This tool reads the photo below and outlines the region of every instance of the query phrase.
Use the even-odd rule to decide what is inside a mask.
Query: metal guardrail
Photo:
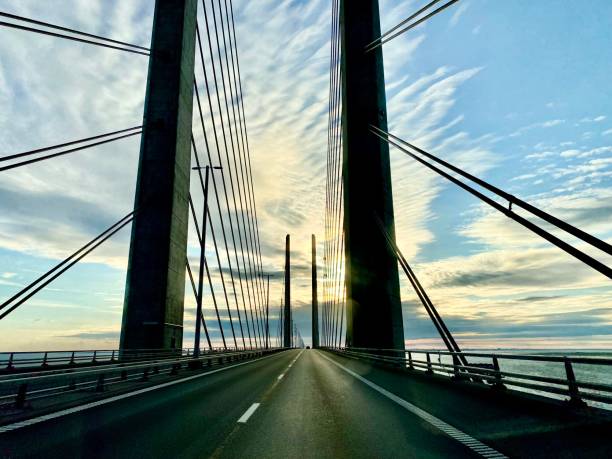
[[[85,390],[93,389],[97,392],[102,392],[111,386],[132,381],[146,381],[155,375],[176,375],[183,367],[194,368],[211,367],[234,361],[250,359],[279,351],[283,348],[270,348],[270,349],[215,351],[202,352],[198,358],[194,357],[191,349],[179,350],[179,353],[150,350],[141,350],[131,353],[127,359],[119,360],[116,353],[105,354],[106,364],[100,364],[100,360],[87,358],[90,365],[74,366],[66,365],[66,359],[51,360],[47,355],[46,366],[40,366],[38,370],[25,372],[6,372],[0,376],[0,407],[9,405],[18,408],[23,408],[27,401],[53,397]],[[58,362],[62,362],[53,368],[49,362]],[[98,356],[107,351],[93,351]],[[114,355],[116,360],[110,360]],[[41,363],[39,358],[36,362]]]
[[[405,350],[358,348],[327,348],[328,350],[352,357],[390,364],[412,370],[420,370],[426,373],[449,375],[456,379],[488,384],[494,388],[503,389],[507,386],[520,388],[554,397],[567,397],[571,405],[584,406],[586,401],[596,402],[607,405],[612,405],[612,384],[584,381],[577,379],[574,369],[574,365],[583,365],[612,367],[612,358],[528,355],[496,353],[436,351],[432,350]],[[542,362],[562,364],[564,377],[529,374],[517,371],[505,371],[500,368],[500,362],[505,360],[532,362]],[[459,356],[488,360],[489,362],[473,362],[466,365],[460,363]],[[442,363],[442,356],[447,356],[449,363]],[[438,362],[432,361],[432,356],[438,356]]]
[[[117,349],[99,350],[84,350],[48,351],[0,352],[0,371],[5,370],[9,370],[30,369],[38,366],[44,368],[55,365],[74,365],[92,363],[90,364],[115,362],[123,358],[146,357],[154,358],[162,356],[174,356],[178,355],[187,356],[193,355],[193,348],[184,348],[175,350],[159,349],[133,349],[121,351]],[[233,348],[214,348],[211,350],[204,351],[208,353],[213,352],[233,351],[238,350]]]

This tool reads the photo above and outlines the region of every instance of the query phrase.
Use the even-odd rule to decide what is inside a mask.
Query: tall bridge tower
[[[404,340],[397,260],[390,250],[384,236],[377,225],[376,218],[380,219],[388,234],[395,238],[389,151],[388,144],[370,133],[368,126],[372,125],[387,131],[387,118],[382,46],[368,52],[365,47],[380,36],[379,0],[340,0],[340,30],[341,52],[343,170],[345,259],[347,303],[347,318],[346,341],[348,346],[385,349],[404,349]]]
[[[122,349],[166,349],[182,347],[186,256],[188,225],[188,206],[192,121],[197,0],[156,0],[138,174],[135,201],[136,212],[132,228],[120,345]]]

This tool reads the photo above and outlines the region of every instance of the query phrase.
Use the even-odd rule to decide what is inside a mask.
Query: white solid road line
[[[508,457],[467,434],[446,423],[425,411],[399,397],[349,369],[320,352],[321,356],[341,369],[394,402],[445,433],[473,451],[478,454],[485,457],[499,459]]]
[[[284,376],[285,374],[284,373],[280,374],[277,378],[277,380],[281,380]]]
[[[237,422],[240,423],[246,423],[248,420],[258,408],[260,405],[260,403],[253,403],[247,410],[240,418]]]
[[[249,364],[278,355],[277,353],[246,362],[240,363],[203,373],[191,376],[178,380],[172,381],[154,386],[123,394],[71,408],[58,411],[53,413],[2,426],[0,426],[0,434],[16,430],[25,427],[43,422],[48,420],[55,419],[121,400],[174,385],[204,377],[241,366]]]

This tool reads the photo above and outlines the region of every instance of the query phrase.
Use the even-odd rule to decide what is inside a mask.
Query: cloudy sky
[[[612,95],[608,88],[612,69],[611,2],[603,0],[585,2],[464,0],[444,13],[384,46],[390,131],[607,241],[612,240]],[[391,154],[398,243],[459,342],[464,347],[610,347],[612,343],[612,289],[608,280],[427,171],[394,149]],[[295,321],[308,341],[310,334],[309,235],[323,237],[331,7],[329,0],[235,0],[236,23],[265,272],[277,273],[271,284],[271,305],[276,312],[281,294],[284,234],[292,234]],[[0,152],[1,156],[141,124],[148,58],[2,28],[0,39]],[[137,137],[3,173],[0,179],[0,298],[6,298],[132,209],[139,141]],[[130,232],[126,230],[0,323],[0,350],[89,348],[117,346]],[[2,10],[148,46],[153,12],[151,0],[0,0]],[[405,336],[408,346],[440,346],[435,330],[402,277]],[[426,2],[422,1],[381,0],[383,30],[388,29]],[[187,289],[185,327],[193,329],[194,299]],[[189,256],[197,257],[197,243],[191,230]],[[612,264],[611,258],[592,251],[603,263]],[[198,187],[191,187],[198,204]],[[186,330],[186,346],[193,335]]]

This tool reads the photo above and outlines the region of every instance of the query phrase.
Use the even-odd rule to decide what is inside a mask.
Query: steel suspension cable
[[[263,271],[263,264],[262,260],[254,193],[254,187],[252,181],[252,171],[250,168],[250,155],[248,143],[248,136],[246,128],[246,119],[244,111],[242,92],[242,88],[240,79],[237,42],[235,31],[235,25],[233,15],[233,7],[231,10],[231,16],[228,10],[228,5],[227,0],[225,0],[225,8],[228,25],[228,35],[229,39],[233,78],[237,100],[238,116],[237,115],[240,131],[240,136],[242,147],[242,151],[239,150],[241,157],[241,173],[244,185],[245,181],[247,190],[245,197],[248,204],[249,237],[253,251],[253,258],[259,271],[258,281],[260,290],[263,298],[263,277],[260,276]],[[244,170],[242,167],[244,161]],[[230,22],[232,26],[230,30]]]
[[[52,28],[79,35],[85,36],[112,43],[146,51],[150,51],[150,49],[145,47],[97,35],[88,33],[71,28],[69,28],[50,23],[32,19],[26,17],[0,11],[0,16],[12,19]]]
[[[6,301],[0,307],[0,311],[7,307],[9,308],[0,315],[0,321],[45,287],[58,277],[68,270],[86,256],[127,225],[132,222],[136,211],[132,211],[112,225],[48,271],[44,274],[36,279]]]
[[[341,113],[342,107],[341,90],[342,86],[341,59],[341,41],[339,25],[338,5],[335,23],[336,32],[334,41],[336,60],[334,70],[336,85],[332,126],[333,131],[332,146],[333,167],[332,174],[332,204],[331,208],[332,236],[331,262],[333,277],[332,284],[333,298],[332,343],[334,347],[337,340],[339,320],[341,306],[341,295],[342,273],[341,269],[342,257],[340,251],[343,208],[342,195],[342,128]]]
[[[234,344],[238,349],[233,321],[226,290],[224,277],[222,271],[222,266],[216,239],[213,222],[210,212],[210,205],[206,210],[208,219],[211,223],[210,228],[217,261],[219,268],[219,272],[226,302],[227,311],[230,322]],[[198,152],[195,143],[195,141],[192,134],[192,142],[198,173],[201,189],[204,191],[205,186],[201,171],[202,171],[202,167],[200,161]],[[242,338],[243,346],[246,347],[240,313],[239,309],[237,307],[241,336]]]
[[[408,25],[399,31],[389,36],[388,34],[400,27],[411,19],[417,16],[434,4],[438,1],[433,1],[417,12],[394,27],[389,31],[385,33],[368,45],[366,46],[365,51],[368,52],[377,48],[417,26],[451,6],[460,0],[451,0],[420,19]]]
[[[218,210],[222,233],[226,251],[225,249],[230,274],[230,278],[235,300],[236,310],[238,315],[241,331],[243,334],[243,329],[234,277],[234,272],[232,266],[225,226],[217,184],[216,174],[212,174],[212,183]],[[204,138],[207,157],[209,164],[213,164],[207,135],[204,120],[197,82],[194,77],[194,92],[196,96],[196,100],[200,122]],[[245,317],[247,325],[247,330],[249,341],[249,345],[252,349],[253,345],[248,318],[246,314],[246,305],[245,308]],[[195,149],[194,139],[192,137],[192,143]],[[207,93],[208,91],[208,83],[206,79]],[[220,272],[223,271],[219,262]],[[210,106],[210,97],[209,99],[209,107]],[[243,340],[244,342],[244,333]]]
[[[236,141],[238,148],[240,171],[243,187],[246,191],[245,194],[246,212],[248,224],[248,239],[250,243],[250,249],[249,254],[252,254],[254,270],[257,273],[256,280],[260,297],[260,304],[263,304],[264,299],[263,272],[263,267],[260,260],[257,256],[257,251],[255,231],[255,227],[253,221],[253,204],[251,198],[249,183],[245,177],[245,171],[247,167],[245,145],[241,121],[236,114],[236,104],[233,100],[237,101],[240,95],[238,89],[234,51],[234,45],[232,41],[231,22],[228,7],[228,1],[224,0],[226,22],[227,24],[227,34],[231,59],[232,78],[229,73],[230,66],[227,54],[227,45],[225,33],[223,34],[224,44],[224,51],[228,73],[228,78],[232,103],[233,124],[236,134]],[[223,16],[221,15],[222,30],[224,30]],[[221,11],[221,4],[219,0],[219,8]],[[240,122],[240,131],[237,123]],[[238,111],[240,110],[240,106],[238,106]]]
[[[246,266],[243,262],[245,277],[245,282],[243,280],[238,253],[238,246],[236,243],[236,239],[227,185],[225,179],[225,169],[221,175],[224,194],[226,200],[228,212],[228,220],[230,224],[230,233],[232,237],[232,248],[234,253],[243,302],[245,302],[244,289],[244,284],[246,284],[246,289],[251,317],[251,321],[253,328],[253,336],[258,346],[261,346],[261,334],[259,329],[256,315],[253,314],[253,306],[247,276]],[[220,87],[218,83],[216,68],[214,64],[214,57],[207,10],[204,0],[202,0],[208,42],[208,46],[211,58],[211,66],[215,88],[218,111],[221,120],[220,124],[223,143],[225,148],[225,155],[227,159],[227,168],[230,179],[230,183],[235,210],[237,209],[233,185],[233,176],[229,159],[229,153],[221,103],[221,97],[219,93]],[[207,87],[207,93],[211,115],[214,113],[212,106],[212,101],[208,84],[208,78],[206,72],[203,50],[199,36],[199,27],[196,28],[203,70]],[[221,149],[215,123],[213,121],[212,125],[219,164],[223,164],[221,153]],[[237,216],[233,216],[235,217],[239,232],[239,222]]]
[[[416,293],[448,350],[451,352],[461,353],[461,349],[456,342],[452,334],[439,314],[436,308],[400,250],[396,243],[391,237],[384,227],[379,217],[375,215],[377,225],[385,238],[386,242],[394,257],[398,260]],[[468,365],[467,359],[460,353],[459,359],[463,365]]]
[[[214,291],[213,285],[208,264],[206,257],[204,257],[204,268],[205,268],[210,288],[216,315],[223,343],[224,349],[227,349],[226,339],[221,320]],[[202,237],[197,219],[197,217],[191,194],[189,194],[189,205],[197,236],[200,246],[202,245]],[[232,332],[234,340],[234,344],[237,349],[238,346],[232,325]],[[189,260],[186,261],[191,272]],[[202,316],[203,314],[203,304],[202,306]],[[198,172],[202,172],[199,168]],[[231,314],[230,316],[230,324],[231,322]],[[210,339],[208,338],[210,344]]]
[[[246,162],[248,162],[247,173],[247,183],[249,183],[249,187],[251,204],[251,208],[253,213],[256,233],[256,239],[255,237],[260,268],[263,272],[263,264],[261,252],[261,245],[254,188],[250,150],[248,139],[248,134],[246,122],[246,116],[244,106],[244,101],[238,53],[238,48],[236,34],[232,0],[229,0],[233,39],[233,46],[235,54],[235,59],[239,92],[239,101],[238,108],[239,116],[241,131],[244,131],[244,137],[246,145]]]
[[[238,193],[240,208],[240,213],[236,205],[235,194],[232,180],[230,180],[236,213],[240,214],[242,222],[242,229],[244,233],[244,247],[240,223],[237,216],[236,218],[242,257],[247,284],[250,276],[252,294],[261,335],[265,337],[265,333],[263,321],[263,308],[262,302],[263,298],[258,279],[254,276],[252,260],[250,255],[249,242],[247,235],[247,227],[244,212],[244,208],[240,183],[240,177],[238,174],[238,164],[236,158],[236,150],[234,147],[234,134],[231,126],[235,123],[235,117],[232,123],[232,117],[229,108],[228,97],[228,91],[225,81],[225,76],[220,43],[214,4],[214,0],[211,0],[212,12],[219,62],[220,75],[221,79],[228,122],[228,129],[234,167],[236,174],[236,186]],[[230,97],[233,101],[233,94],[231,88],[231,77],[229,67],[229,61],[227,51],[227,46],[221,1],[218,0],[219,12],[219,20],[221,27],[223,42],[223,52],[226,64],[225,69],[227,74]],[[248,270],[245,263],[244,250],[245,245],[247,250]],[[236,139],[236,146],[240,152],[240,148],[237,136]],[[226,146],[227,159],[229,165],[229,153]]]
[[[79,151],[85,150],[97,146],[105,144],[130,137],[132,136],[141,134],[143,130],[138,130],[138,131],[107,139],[82,146],[46,155],[32,159],[26,160],[11,164],[7,166],[0,167],[0,172],[16,168],[65,155]],[[31,152],[25,152],[14,155],[10,155],[6,157],[0,158],[0,161],[8,160],[12,156],[25,156],[29,154],[34,154]],[[48,150],[53,147],[47,147]]]
[[[232,237],[233,246],[232,246],[236,260],[236,266],[241,294],[242,301],[250,339],[251,343],[251,329],[248,324],[248,315],[241,272],[236,247],[234,229],[230,209],[230,202],[228,197],[224,171],[221,171],[221,178],[224,196],[228,211],[228,219],[230,227],[230,233]],[[201,62],[202,69],[204,76],[208,105],[212,122],[211,123],[219,164],[222,164],[221,154],[216,126],[214,119],[214,112],[210,93],[210,89],[203,51],[200,33],[198,24],[196,27],[196,35]],[[251,324],[253,333],[252,338],[257,346],[257,336],[255,330],[255,325],[253,318],[251,305],[249,305],[251,312]],[[212,46],[210,42],[210,33],[207,28],[207,35],[209,39],[209,51],[213,57]],[[229,245],[225,237],[226,248],[229,262]],[[205,130],[203,116],[201,115],[202,130]],[[207,153],[211,162],[209,147],[207,145]],[[216,71],[213,65],[213,75]],[[197,84],[196,86],[196,94],[197,92]],[[235,284],[233,284],[234,288],[235,291]],[[218,102],[219,97],[217,93]],[[200,114],[202,114],[201,107]]]
[[[330,51],[330,76],[329,99],[328,134],[328,142],[326,166],[326,182],[325,225],[324,252],[324,282],[323,286],[324,296],[324,300],[323,304],[324,308],[323,322],[324,338],[325,345],[329,346],[329,322],[331,302],[332,298],[331,294],[332,274],[330,267],[332,264],[330,246],[330,242],[332,238],[330,207],[331,209],[332,167],[333,161],[334,129],[333,131],[337,85],[336,82],[337,48],[336,44],[337,40],[337,29],[338,1],[336,0],[332,3],[332,13]]]
[[[607,254],[612,256],[612,245],[558,218],[522,200],[487,182],[416,146],[400,138],[381,129],[371,125],[371,128],[384,135],[388,136],[412,149],[424,156],[462,176],[506,200],[511,204],[522,208],[551,224],[564,231],[601,250]]]
[[[54,37],[73,41],[122,51],[146,56],[150,56],[150,50],[146,48],[95,35],[64,27],[42,22],[31,19],[9,14],[9,13],[0,12],[0,16],[9,17],[12,19],[21,20],[25,22],[38,24],[47,27],[66,31],[78,35],[90,37],[95,37],[98,41],[55,32],[4,21],[0,21],[0,26]],[[108,43],[121,43],[122,46],[113,45]]]
[[[561,249],[612,280],[612,269],[589,255],[574,247],[540,227],[529,220],[513,212],[510,207],[506,208],[494,200],[462,181],[458,179],[403,147],[397,142],[379,133],[372,129],[371,132],[383,140],[394,146],[422,164],[443,177],[462,188],[505,215]]]
[[[142,129],[142,126],[137,126],[131,128],[125,129],[81,139],[74,141],[67,142],[47,147],[32,150],[20,153],[0,156],[0,162],[16,159],[27,156],[35,154],[53,150],[64,147],[86,142],[135,130]]]
[[[234,331],[232,315],[230,309],[230,302],[228,297],[222,265],[216,238],[214,226],[210,210],[210,206],[206,209],[208,220],[211,222],[210,229],[216,256],[223,291],[226,304],[226,307],[232,330],[232,334],[235,338],[235,331]],[[196,162],[196,166],[200,172],[201,170],[201,165],[198,152],[193,134],[191,139],[194,155]],[[240,315],[240,312],[237,306],[237,310],[241,336],[243,346],[246,350],[246,344],[244,336],[244,332]],[[201,174],[199,174],[200,185],[202,189],[204,189],[204,185]],[[237,346],[236,340],[234,338],[235,345]]]
[[[186,266],[193,292],[197,303],[198,297],[197,289],[196,287],[192,271],[188,260],[186,260]],[[203,312],[201,312],[200,317],[195,320],[201,320],[204,328],[205,334],[210,350],[214,349],[213,348],[210,338],[207,326],[205,321]],[[224,348],[227,349],[227,347]]]

